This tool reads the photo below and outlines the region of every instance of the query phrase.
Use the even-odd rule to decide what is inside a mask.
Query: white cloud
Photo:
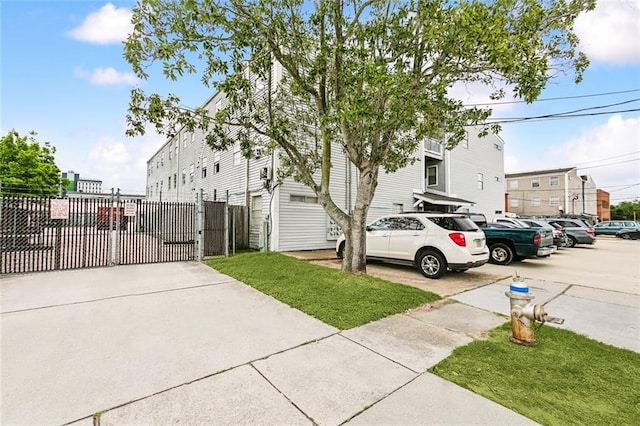
[[[640,63],[640,0],[598,0],[595,10],[581,15],[577,19],[575,23],[575,31],[581,41],[581,49],[591,60],[616,64]]]
[[[458,82],[449,89],[449,95],[455,99],[462,101],[466,105],[477,105],[481,107],[491,106],[493,113],[513,110],[516,104],[510,103],[501,104],[501,102],[509,102],[514,100],[509,94],[511,89],[505,85],[499,85],[492,87],[482,83],[474,83]],[[490,95],[498,89],[504,90],[506,94],[505,98],[499,101],[491,100]]]
[[[581,135],[565,144],[547,149],[544,153],[545,158],[563,158],[568,165],[577,165],[580,173],[591,175],[598,186],[607,191],[621,188],[621,187],[640,183],[640,130],[640,117],[623,119],[620,115],[615,115],[609,119],[606,124],[583,131]]]
[[[71,30],[68,34],[75,39],[92,43],[101,44],[109,44],[122,42],[132,30],[131,18],[132,14],[131,10],[124,8],[116,8],[112,3],[107,3],[96,12],[90,14],[85,18],[80,26]]]
[[[110,137],[102,137],[92,146],[87,155],[87,164],[90,169],[79,173],[103,181],[103,191],[107,192],[112,188],[120,188],[122,193],[145,193],[146,182],[147,161],[162,145],[166,140],[165,136],[159,135],[149,128],[144,136],[133,138],[122,137],[122,139]]]
[[[126,73],[128,72],[121,73],[111,67],[105,68],[98,67],[91,72],[83,69],[78,69],[74,70],[74,76],[85,79],[96,85],[105,86],[134,85],[139,81],[133,73]]]

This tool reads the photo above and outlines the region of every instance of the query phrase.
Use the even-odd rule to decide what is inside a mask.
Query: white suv
[[[463,214],[411,213],[389,215],[379,218],[367,226],[366,253],[368,259],[373,259],[416,266],[425,277],[435,279],[441,277],[448,269],[458,272],[463,272],[470,268],[478,267],[488,262],[489,254],[484,233],[477,225]],[[338,258],[343,258],[345,239],[343,234],[337,241],[336,250]]]

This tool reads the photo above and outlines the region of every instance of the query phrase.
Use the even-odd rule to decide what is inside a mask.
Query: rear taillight
[[[453,233],[450,233],[449,236],[452,241],[457,245],[461,247],[466,247],[466,239],[464,234],[462,233],[457,232]]]
[[[592,230],[588,230],[590,229],[586,230],[586,233],[590,235],[593,235],[594,233],[594,231]]]
[[[541,238],[539,234],[536,234],[533,239],[533,244],[536,245],[540,245]]]

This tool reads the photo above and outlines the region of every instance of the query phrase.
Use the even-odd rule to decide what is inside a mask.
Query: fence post
[[[226,191],[226,196],[224,212],[225,217],[224,218],[224,250],[225,258],[229,257],[229,190]],[[235,250],[235,245],[234,248]]]
[[[203,198],[204,192],[201,187],[196,196],[196,242],[195,246],[196,252],[196,260],[200,262],[203,260],[203,253],[204,231],[204,203]]]
[[[116,228],[114,233],[115,237],[115,258],[114,260],[116,264],[120,264],[120,232],[121,222],[120,211],[121,205],[120,192],[120,188],[117,188],[116,199],[116,205],[115,210],[116,217],[115,222]]]
[[[111,196],[107,205],[108,206],[109,228],[108,233],[109,237],[108,242],[109,240],[108,255],[109,253],[108,259],[108,263],[111,267],[114,263],[114,253],[115,247],[114,249],[115,240],[114,242],[113,223],[113,216],[114,194],[114,188],[111,188]]]

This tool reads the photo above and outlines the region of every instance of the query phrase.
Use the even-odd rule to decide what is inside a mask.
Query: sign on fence
[[[135,217],[137,213],[137,204],[128,202],[125,202],[124,207],[124,216],[129,217]]]
[[[50,219],[58,219],[69,220],[69,199],[50,199]]]

